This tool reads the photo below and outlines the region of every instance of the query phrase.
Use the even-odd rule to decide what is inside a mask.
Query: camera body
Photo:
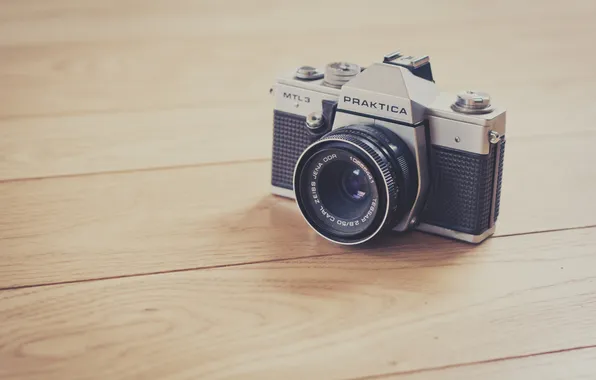
[[[414,229],[473,243],[481,242],[494,233],[499,210],[505,140],[505,110],[491,105],[488,94],[468,90],[459,94],[440,93],[434,81],[429,58],[405,56],[397,52],[386,55],[382,61],[363,68],[353,63],[337,62],[328,64],[324,70],[306,66],[279,78],[272,89],[275,99],[271,182],[273,194],[295,199],[307,222],[323,237],[341,244],[360,244],[384,230],[404,231]]]

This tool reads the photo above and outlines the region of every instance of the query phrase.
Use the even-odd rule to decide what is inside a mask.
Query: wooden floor
[[[411,379],[596,379],[596,52],[596,1],[422,1],[124,0],[0,0],[0,379]],[[339,58],[367,65],[393,50],[430,55],[436,79],[443,90],[482,89],[508,109],[508,136],[501,213],[496,237],[477,247],[419,233],[382,239],[374,249],[343,248],[324,241],[307,227],[292,202],[268,195],[273,101],[268,92],[276,74],[303,64],[320,65]]]

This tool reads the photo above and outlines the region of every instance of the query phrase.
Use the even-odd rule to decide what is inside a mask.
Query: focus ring
[[[363,150],[365,152],[374,160],[381,172],[382,178],[387,188],[388,194],[388,201],[389,205],[388,210],[392,210],[396,207],[396,203],[399,189],[394,179],[395,171],[391,168],[389,159],[381,156],[383,155],[378,152],[378,148],[369,147],[370,142],[356,137],[352,135],[339,133],[333,134],[326,136],[319,140],[320,142],[327,141],[344,141],[352,144]]]
[[[408,166],[406,159],[403,155],[401,155],[396,158],[399,166],[400,166],[402,173],[407,182],[409,179],[410,181],[410,174]]]

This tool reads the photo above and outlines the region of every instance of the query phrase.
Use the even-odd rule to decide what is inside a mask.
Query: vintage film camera
[[[465,91],[458,94],[440,93],[433,79],[429,57],[405,56],[398,52],[385,56],[383,61],[364,68],[352,63],[342,62],[329,63],[323,70],[304,65],[288,75],[279,78],[272,89],[275,98],[271,188],[274,194],[296,199],[299,208],[309,225],[326,239],[342,244],[359,244],[371,239],[382,231],[391,230],[401,232],[414,229],[477,244],[494,233],[499,210],[505,140],[505,110],[491,104],[488,94],[477,91]]]

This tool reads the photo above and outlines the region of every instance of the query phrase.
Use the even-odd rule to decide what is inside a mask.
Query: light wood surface
[[[596,55],[592,50],[596,33],[596,3],[592,0],[564,2],[520,1],[343,1],[89,0],[0,0],[0,379],[416,379],[591,379],[596,377],[596,220],[594,148],[596,144]],[[291,201],[269,195],[272,100],[268,91],[277,74],[303,64],[322,65],[337,58],[368,64],[394,49],[430,54],[437,83],[447,92],[475,87],[492,93],[495,102],[507,107],[507,145],[501,211],[496,236],[478,247],[420,233],[385,237],[370,248],[344,248],[323,241],[307,227]]]
[[[222,265],[238,264],[264,260],[334,253],[342,249],[321,239],[307,227],[292,201],[268,195],[271,163],[263,161],[157,170],[6,182],[0,186],[0,203],[5,205],[2,217],[6,224],[2,231],[0,247],[4,260],[0,261],[0,288]],[[596,165],[569,165],[569,161],[586,163],[592,161],[591,147],[596,146],[596,133],[587,132],[569,135],[529,138],[514,138],[507,143],[501,213],[496,235],[507,235],[596,225],[596,203],[589,200],[596,192]],[[396,235],[390,242],[396,245],[413,237]],[[467,247],[464,243],[449,243],[456,246]]]
[[[184,109],[144,112],[100,113],[58,117],[20,118],[0,121],[0,149],[3,159],[0,163],[0,180],[30,178],[40,178],[78,174],[121,171],[151,168],[165,168],[210,163],[231,162],[255,159],[269,159],[271,154],[271,112],[263,112],[263,106],[257,113],[251,106],[238,110],[242,115],[243,123],[251,128],[252,138],[230,138],[230,127],[239,121],[239,115],[222,106],[206,109]]]
[[[35,378],[61,378],[101,372],[103,367],[111,367],[110,379],[125,379],[133,373],[141,378],[177,378],[191,375],[195,378],[349,378],[447,365],[589,345],[596,340],[593,324],[596,313],[596,229],[586,229],[492,239],[477,248],[463,247],[438,238],[417,239],[399,246],[387,244],[377,250],[341,252],[329,256],[233,267],[15,290],[0,293],[0,315],[9,334],[0,338],[7,355],[2,358],[13,365],[14,375]],[[120,361],[120,354],[131,359]]]
[[[396,379],[419,380],[458,380],[463,378],[495,380],[519,378],[524,379],[563,380],[581,379],[585,380],[592,379],[594,371],[593,364],[596,359],[596,350],[592,347],[580,347],[571,351],[553,351],[523,356],[516,358],[490,359],[483,362],[433,368],[417,371],[404,372],[378,376],[365,377],[360,379]]]

